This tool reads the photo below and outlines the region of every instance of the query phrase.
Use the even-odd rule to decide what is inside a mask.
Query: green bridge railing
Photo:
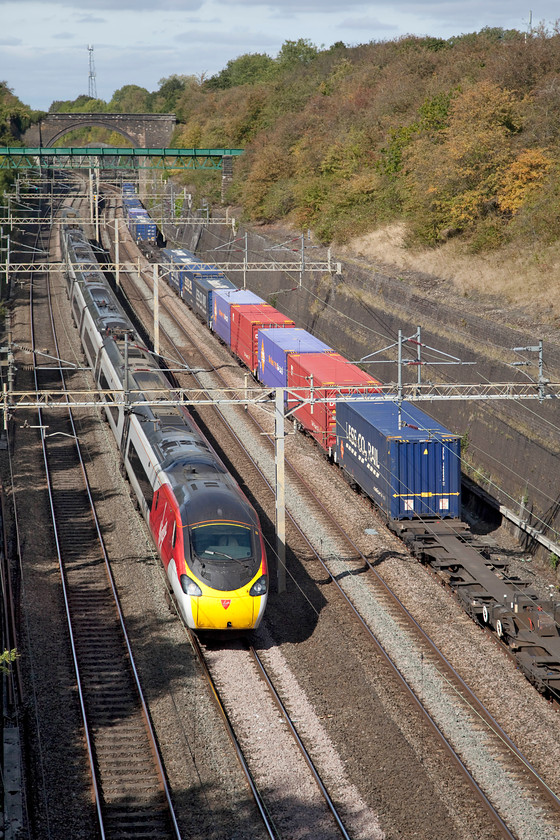
[[[36,148],[22,147],[0,147],[0,169],[25,169],[41,167],[63,169],[101,168],[106,169],[155,169],[200,169],[221,170],[223,166],[223,157],[229,158],[243,154],[244,149],[194,149],[107,147],[40,147]]]

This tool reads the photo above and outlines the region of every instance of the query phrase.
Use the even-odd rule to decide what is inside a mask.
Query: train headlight
[[[249,594],[252,596],[261,596],[266,594],[268,586],[267,576],[263,575],[254,583],[250,590]]]
[[[181,586],[184,593],[190,596],[202,596],[202,591],[195,581],[194,581],[185,574],[182,574],[180,577]]]

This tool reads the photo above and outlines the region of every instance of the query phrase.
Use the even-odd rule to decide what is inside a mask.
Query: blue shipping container
[[[185,301],[191,308],[196,309],[196,282],[197,278],[202,278],[213,279],[217,281],[221,279],[226,280],[225,275],[215,267],[205,263],[194,255],[183,257],[179,260],[181,264],[181,276],[182,290],[181,295]],[[225,289],[234,288],[232,283],[231,287],[228,282],[222,287]],[[185,252],[187,255],[191,252]]]
[[[391,519],[460,517],[461,506],[460,437],[451,433],[435,420],[409,402],[402,402],[400,429],[398,406],[394,403],[376,403],[367,401],[337,402],[336,415],[336,455],[338,463],[357,483],[362,489]]]
[[[212,328],[223,340],[229,347],[231,344],[231,330],[230,309],[232,305],[239,304],[259,304],[264,303],[264,300],[251,291],[244,289],[235,289],[229,290],[217,291],[213,297],[213,307]]]
[[[161,249],[164,257],[163,263],[165,268],[164,280],[181,295],[182,291],[183,276],[182,265],[185,263],[191,264],[196,258],[193,253],[185,249]]]
[[[134,208],[140,208],[145,211],[142,204],[138,198],[134,196],[124,196],[122,202],[125,216],[129,217],[130,211]]]
[[[258,379],[264,384],[270,387],[287,387],[287,358],[290,353],[316,353],[333,351],[330,347],[302,328],[286,328],[280,329],[269,328],[259,330],[258,339]]]
[[[157,226],[146,213],[144,216],[139,216],[130,220],[130,230],[132,235],[136,242],[144,241],[151,242],[155,242],[157,235]]]
[[[213,302],[214,294],[220,290],[234,290],[235,286],[221,271],[187,270],[184,273],[182,297],[194,311],[202,317],[211,330],[212,329],[213,309]]]
[[[148,216],[149,215],[146,209],[139,203],[139,206],[128,206],[127,211],[128,218],[132,218],[140,215],[144,215]]]
[[[161,257],[162,273],[161,275],[163,280],[169,285],[176,290],[179,291],[177,274],[174,269],[173,264],[173,249],[163,248],[160,252]]]
[[[147,212],[143,207],[138,208],[130,208],[128,215],[127,223],[129,228],[137,221],[142,221],[146,220],[150,222],[154,222],[153,221]]]

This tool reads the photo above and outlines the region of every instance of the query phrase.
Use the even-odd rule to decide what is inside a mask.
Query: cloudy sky
[[[0,0],[0,80],[6,81],[20,99],[33,108],[47,110],[53,100],[73,99],[88,91],[89,45],[93,45],[98,97],[108,101],[117,88],[134,83],[152,91],[158,89],[160,80],[173,74],[212,75],[222,69],[229,60],[248,52],[265,52],[274,57],[284,41],[308,37],[315,45],[327,47],[339,40],[349,45],[397,38],[403,34],[431,35],[445,38],[491,26],[529,31],[530,21],[552,25],[560,13],[557,3],[545,0],[531,11],[530,4],[513,0],[387,0],[378,4],[359,0],[232,0],[98,0],[90,4],[77,0]]]

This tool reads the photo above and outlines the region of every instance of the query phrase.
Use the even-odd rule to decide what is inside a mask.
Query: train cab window
[[[191,527],[191,539],[194,552],[198,557],[206,562],[213,559],[221,561],[225,559],[240,560],[249,558],[253,555],[251,532],[250,528],[232,523],[211,523]]]
[[[176,522],[174,522],[173,527],[171,543],[173,549],[174,548],[176,544],[177,526]]]

